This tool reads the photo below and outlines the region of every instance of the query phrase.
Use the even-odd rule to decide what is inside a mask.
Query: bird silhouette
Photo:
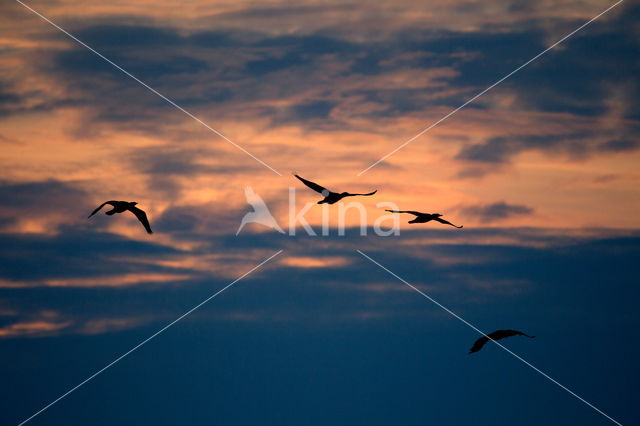
[[[293,174],[308,187],[321,194],[325,198],[322,200],[317,202],[317,204],[333,204],[337,202],[346,197],[353,196],[370,196],[375,194],[378,191],[376,190],[372,192],[363,194],[359,193],[350,193],[346,192],[338,193],[330,191],[322,186],[301,177],[296,174]]]
[[[497,330],[476,340],[469,352],[469,354],[477,352],[481,350],[485,344],[491,340],[498,340],[513,336],[519,335],[524,336],[531,338],[535,338],[535,336],[531,336],[519,331],[515,330]]]
[[[431,214],[414,211],[406,211],[384,210],[393,213],[407,213],[415,215],[417,217],[407,222],[411,224],[416,223],[425,223],[433,220],[443,224],[447,224],[459,229],[463,228],[463,226],[457,226],[448,221],[441,218],[442,215],[438,213]]]
[[[250,187],[245,187],[245,194],[247,202],[253,207],[253,211],[246,213],[242,220],[239,228],[236,233],[236,237],[247,223],[259,223],[263,225],[274,229],[281,233],[285,233],[276,221],[262,198]]]
[[[88,217],[89,218],[96,214],[96,213],[106,205],[111,205],[113,209],[105,212],[106,215],[113,215],[117,213],[121,213],[127,211],[132,212],[142,224],[145,228],[148,233],[151,234],[153,233],[146,215],[144,211],[136,207],[137,202],[118,201],[111,201],[105,202],[95,209]]]

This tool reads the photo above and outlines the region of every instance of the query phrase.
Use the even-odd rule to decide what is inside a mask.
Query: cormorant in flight
[[[535,338],[535,336],[531,336],[519,331],[515,330],[497,330],[476,340],[469,352],[469,354],[477,352],[490,340],[498,340],[513,336],[519,335],[524,336],[531,338]]]
[[[150,235],[153,233],[146,215],[144,211],[136,207],[137,202],[117,201],[107,201],[95,209],[88,217],[90,218],[95,214],[103,207],[108,204],[114,208],[104,213],[107,215],[113,215],[117,213],[121,213],[127,211],[127,210],[133,213],[142,224]]]
[[[319,204],[333,204],[348,196],[370,196],[375,194],[377,190],[365,194],[344,192],[340,193],[333,192],[315,183],[305,179],[301,177],[296,174],[293,175],[306,185],[306,186],[323,195],[324,199],[316,203]]]
[[[442,215],[438,213],[431,214],[427,213],[423,213],[415,211],[406,211],[384,210],[393,213],[407,213],[412,214],[416,216],[413,220],[409,221],[410,224],[417,223],[425,223],[434,220],[440,223],[450,225],[454,227],[460,229],[464,226],[457,226],[448,221],[441,218]]]

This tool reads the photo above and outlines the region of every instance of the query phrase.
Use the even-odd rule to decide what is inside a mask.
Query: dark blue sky
[[[535,340],[512,338],[508,347],[626,425],[639,421],[635,408],[638,346],[634,338],[637,326],[639,236],[612,238],[546,238],[547,247],[471,244],[426,244],[419,254],[393,252],[396,241],[355,237],[339,244],[351,262],[349,266],[302,271],[290,267],[269,268],[245,279],[40,416],[32,424],[259,424],[523,424],[607,424],[599,414],[492,344],[473,356],[466,352],[477,336],[474,332],[352,251],[355,245],[479,327],[488,330],[507,327],[522,329],[538,336]],[[14,424],[72,386],[226,284],[222,279],[203,279],[167,285],[145,285],[129,288],[4,289],[1,293],[5,306],[20,306],[35,312],[46,309],[65,312],[77,318],[137,316],[153,318],[152,324],[121,332],[2,340],[2,374],[9,386],[3,387],[3,424]],[[339,252],[338,247],[318,251],[311,237],[288,246],[289,253],[327,255]],[[93,258],[93,242],[73,243]],[[451,258],[452,265],[438,265],[437,257]],[[531,232],[513,231],[526,243]],[[367,288],[372,282],[381,286],[374,291]],[[486,234],[498,236],[504,231],[493,230]],[[444,237],[443,232],[422,237]],[[61,256],[77,257],[73,250]],[[468,259],[484,260],[465,265]]]

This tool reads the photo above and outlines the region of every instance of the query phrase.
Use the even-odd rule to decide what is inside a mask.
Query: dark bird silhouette
[[[151,234],[153,233],[146,215],[144,211],[136,207],[137,202],[118,201],[107,201],[95,209],[88,217],[89,218],[94,215],[107,204],[113,206],[113,209],[105,212],[106,215],[113,215],[117,213],[121,213],[127,211],[132,212],[142,224],[145,228],[148,233]]]
[[[524,336],[531,338],[535,338],[535,336],[531,336],[519,331],[515,330],[508,330],[499,330],[495,331],[476,340],[469,352],[469,354],[477,352],[482,349],[485,344],[491,340],[498,340],[513,336],[519,335]]]
[[[438,213],[431,214],[414,211],[404,211],[384,210],[393,213],[407,213],[415,215],[417,217],[407,222],[411,224],[416,223],[425,223],[433,220],[443,224],[447,224],[459,229],[463,228],[463,226],[457,226],[448,221],[441,218],[442,215]]]
[[[351,193],[345,192],[339,193],[333,192],[315,183],[305,179],[301,177],[296,174],[293,174],[308,187],[321,194],[325,198],[317,203],[318,204],[333,204],[337,202],[346,197],[353,196],[370,196],[375,194],[378,191],[376,190],[372,192],[363,194],[359,193]]]

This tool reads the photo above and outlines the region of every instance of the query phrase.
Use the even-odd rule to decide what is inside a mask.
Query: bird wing
[[[420,212],[414,211],[402,211],[388,210],[384,210],[386,211],[394,213],[407,213],[412,214],[416,216],[425,215],[425,214]]]
[[[507,329],[508,330],[497,330],[476,340],[469,352],[470,353],[478,352],[489,340],[498,340],[513,336],[520,335],[532,338],[536,337],[524,333],[520,331]]]
[[[110,205],[114,205],[115,201],[108,201],[103,203],[94,210],[88,217],[89,218],[96,214],[98,211],[106,205],[108,204]]]
[[[347,196],[369,196],[374,195],[377,191],[376,189],[375,191],[368,193],[347,193]]]
[[[482,347],[490,340],[487,336],[483,336],[481,337],[475,341],[473,345],[469,351],[470,354],[473,353],[477,352],[482,349]]]
[[[315,183],[305,179],[296,174],[293,175],[296,177],[301,181],[308,187],[319,193],[323,194],[323,191],[328,191],[327,189]]]
[[[524,333],[520,331],[516,330],[506,329],[508,330],[497,330],[489,334],[489,335],[492,339],[497,340],[513,336],[520,335],[532,338],[536,337],[535,336],[531,336]]]
[[[443,224],[447,224],[457,228],[459,229],[463,228],[463,226],[459,226],[455,225],[452,223],[446,220],[442,219],[438,217],[435,217],[432,219]]]
[[[143,225],[149,234],[152,234],[153,232],[151,229],[146,213],[142,210],[134,206],[129,209],[137,218]]]

